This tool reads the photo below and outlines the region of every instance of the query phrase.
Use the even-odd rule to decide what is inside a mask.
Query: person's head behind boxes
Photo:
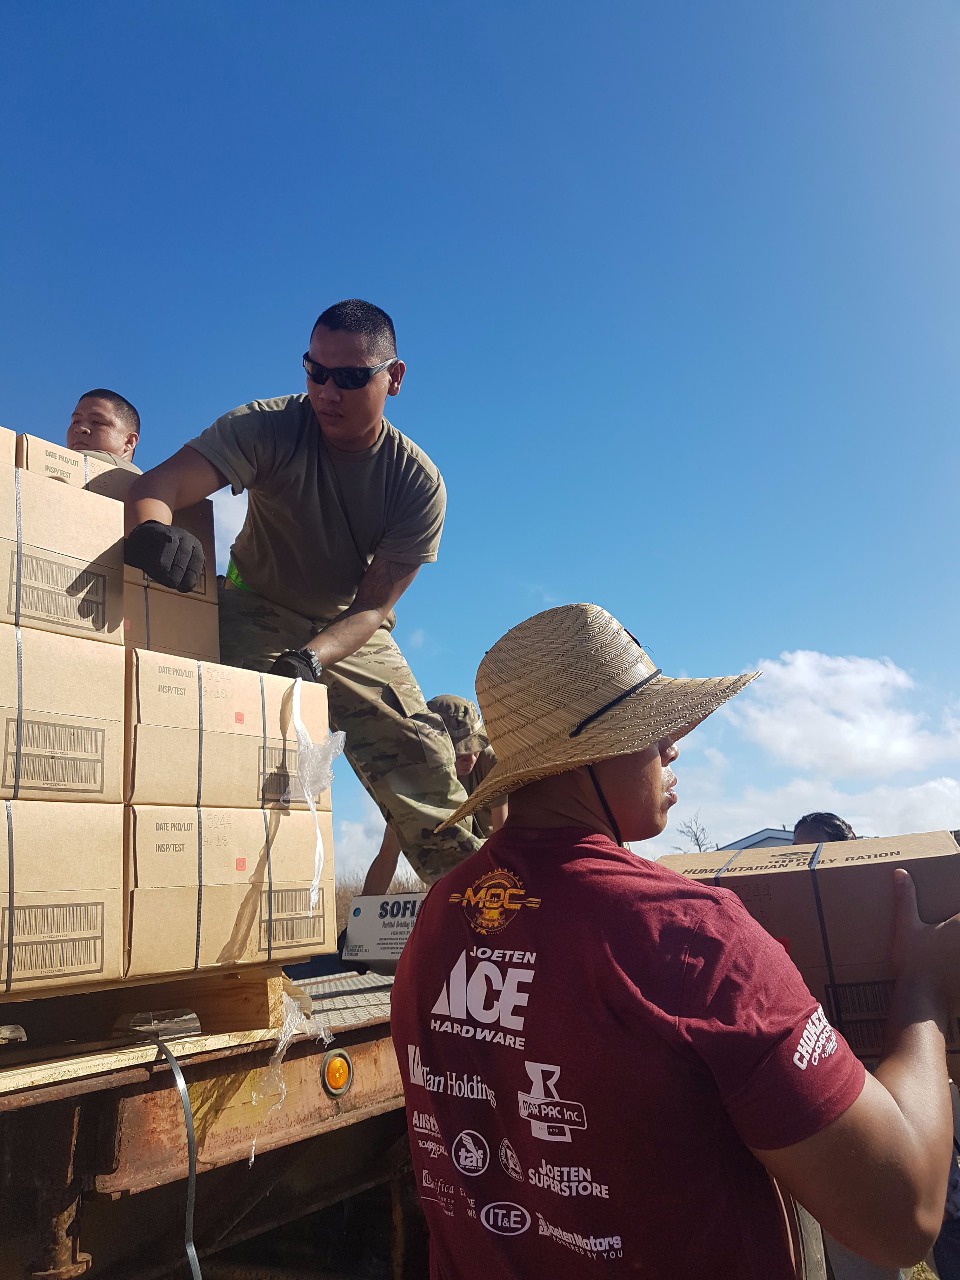
[[[140,420],[138,411],[127,399],[118,393],[105,388],[96,388],[82,394],[72,414],[65,441],[68,448],[81,452],[103,452],[131,462],[139,440]]]
[[[856,835],[851,825],[834,813],[823,811],[816,811],[801,816],[795,824],[792,844],[797,845],[814,844],[857,839]]]
[[[648,839],[664,830],[668,811],[676,799],[669,782],[665,789],[661,765],[676,757],[673,743],[746,686],[758,673],[698,679],[667,677],[656,667],[634,636],[606,611],[596,605],[580,603],[547,610],[515,626],[489,650],[477,671],[477,694],[487,736],[498,761],[478,788],[444,825],[450,825],[496,797],[523,789],[533,799],[533,783],[583,770],[579,785],[597,798],[618,840]],[[575,785],[566,779],[563,789],[576,810]],[[553,787],[552,802],[562,794]]]

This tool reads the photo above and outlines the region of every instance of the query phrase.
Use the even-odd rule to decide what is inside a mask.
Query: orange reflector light
[[[331,1051],[325,1056],[322,1066],[322,1078],[323,1084],[328,1093],[335,1096],[345,1093],[352,1083],[353,1068],[351,1060],[345,1051]]]

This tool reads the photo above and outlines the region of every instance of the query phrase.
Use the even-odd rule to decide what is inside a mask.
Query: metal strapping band
[[[12,986],[14,926],[15,917],[14,910],[14,893],[15,889],[14,872],[14,830],[11,800],[5,801],[6,809],[7,840],[8,850],[8,890],[7,895],[8,901],[5,976],[5,989],[8,993]]]
[[[815,903],[820,931],[830,991],[836,992],[836,983],[827,933],[824,914],[816,870],[823,846],[821,841],[812,855],[808,867],[811,873]],[[834,999],[835,1008],[831,1012],[835,1028],[843,1033],[842,1019],[839,1004],[839,996]]]
[[[202,803],[202,769],[204,724],[203,717],[203,674],[202,663],[198,660],[196,661],[197,675],[198,703],[198,748],[196,805],[199,810]]]
[[[16,733],[14,756],[14,773],[12,799],[18,799],[22,764],[23,714],[23,672],[22,631],[18,624],[15,629],[17,669],[17,710]]]
[[[149,649],[151,645],[150,605],[150,594],[145,583],[141,588],[143,593],[144,607],[145,631],[145,646]]]
[[[89,483],[89,457],[84,453],[83,455],[84,477],[84,487]]]
[[[19,627],[20,623],[22,583],[22,518],[20,468],[15,468],[16,540],[16,571],[15,592],[14,625]]]
[[[266,808],[266,769],[267,747],[267,729],[265,703],[265,689],[262,672],[259,676],[261,703],[262,729],[262,752],[261,805],[264,826],[266,862],[267,896],[267,959],[272,959],[273,925],[273,901],[271,843],[268,814]]]
[[[662,674],[662,669],[657,669],[627,690],[616,697],[581,721],[568,735],[571,738],[577,737],[588,726],[627,699],[632,696],[658,676]]]
[[[188,1158],[187,1196],[184,1231],[185,1249],[193,1280],[203,1280],[193,1238],[196,1189],[197,1159],[196,1139],[191,1104],[185,1080],[179,1062],[160,1036],[156,1041],[173,1074],[183,1110],[186,1129]]]
[[[197,660],[198,714],[198,752],[197,775],[197,794],[196,798],[198,850],[197,859],[198,888],[195,951],[195,970],[200,968],[200,959],[203,891],[203,832],[201,802],[202,798],[203,711],[202,664]]]
[[[713,879],[713,884],[717,885],[722,874],[727,870],[742,851],[741,849],[736,849],[722,866],[715,872]]]

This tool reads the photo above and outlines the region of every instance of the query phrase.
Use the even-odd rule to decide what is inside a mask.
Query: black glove
[[[193,591],[204,568],[204,555],[201,543],[192,533],[176,526],[167,526],[155,520],[148,520],[138,525],[124,541],[124,562],[140,569],[159,584],[184,593]]]
[[[302,649],[297,651],[289,650],[281,653],[272,666],[269,673],[282,676],[295,678],[299,677],[309,682],[319,682],[322,670],[321,662],[310,649]]]

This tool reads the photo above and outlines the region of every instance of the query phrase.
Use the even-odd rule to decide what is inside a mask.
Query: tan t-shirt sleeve
[[[188,443],[219,470],[230,484],[234,495],[267,480],[276,465],[277,443],[275,414],[266,403],[258,401],[240,407],[229,412]]]
[[[383,537],[376,547],[375,555],[388,560],[411,565],[436,562],[445,515],[446,493],[442,478],[436,473],[434,478],[424,471],[416,477],[415,482],[407,486],[402,504],[388,524]]]

